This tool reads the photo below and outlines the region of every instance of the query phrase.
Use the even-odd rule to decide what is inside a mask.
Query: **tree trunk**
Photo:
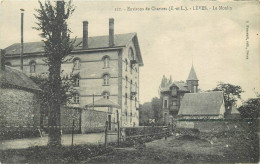
[[[61,80],[60,76],[61,64],[62,63],[56,62],[54,64],[49,67],[50,75],[49,74],[50,84],[50,91],[51,95],[50,102],[49,123],[49,136],[48,145],[53,147],[60,146],[61,144],[61,134],[60,119],[61,115],[60,110],[61,99],[60,98]]]

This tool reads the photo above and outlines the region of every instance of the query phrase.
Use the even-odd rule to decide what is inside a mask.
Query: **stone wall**
[[[94,110],[90,109],[89,110],[80,108],[65,107],[61,107],[61,125],[62,133],[65,134],[70,134],[72,133],[73,121],[74,119],[74,133],[76,134],[83,133],[87,133],[104,132],[105,128],[105,123],[107,120],[107,112]],[[45,130],[47,133],[47,124],[48,126],[47,120],[43,121],[46,122],[45,126]],[[112,124],[112,128],[114,128],[114,124]],[[114,119],[111,121],[114,122]]]
[[[74,133],[81,133],[81,117],[82,109],[78,108],[74,108],[62,107],[61,110],[61,123],[62,133],[65,134],[70,134],[72,133],[73,121],[74,119]]]
[[[24,91],[24,90],[8,88],[0,88],[0,130],[1,128],[0,136],[7,136],[12,135],[9,137],[20,138],[25,135],[24,132],[28,133],[28,135],[37,133],[37,132],[40,127],[40,106],[38,101],[37,96],[35,93]]]
[[[82,112],[81,131],[82,133],[99,132],[104,132],[105,128],[105,123],[107,120],[107,112],[98,111],[92,110],[83,110]]]
[[[217,132],[233,130],[237,130],[244,129],[241,127],[247,127],[247,122],[243,120],[235,119],[230,119],[228,120],[208,120],[184,121],[177,121],[177,123],[176,127],[179,128],[188,128],[197,129],[202,132]]]

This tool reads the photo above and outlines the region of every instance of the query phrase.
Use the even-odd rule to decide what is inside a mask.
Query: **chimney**
[[[20,68],[22,72],[23,70],[23,53],[24,49],[23,38],[23,30],[24,24],[23,26],[24,22],[24,12],[25,10],[24,9],[20,9],[21,11],[21,44],[20,59],[20,63],[21,61]]]
[[[110,47],[114,46],[114,20],[115,19],[111,18],[109,20],[109,45]]]
[[[5,50],[0,49],[0,77],[2,74],[4,70],[5,72]]]
[[[83,49],[87,49],[88,47],[88,21],[83,21]]]

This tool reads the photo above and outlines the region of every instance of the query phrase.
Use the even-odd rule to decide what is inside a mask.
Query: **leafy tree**
[[[68,27],[67,22],[74,10],[74,7],[69,0],[68,4],[63,1],[57,1],[53,3],[48,0],[44,4],[39,1],[40,9],[36,9],[37,14],[34,15],[38,22],[35,24],[39,25],[34,29],[41,31],[41,36],[44,40],[44,48],[45,52],[44,55],[46,58],[45,62],[46,62],[49,68],[49,76],[48,80],[49,86],[47,89],[50,94],[48,98],[48,102],[50,107],[49,116],[49,139],[48,144],[51,146],[57,146],[61,145],[60,120],[60,106],[62,101],[61,99],[62,95],[61,91],[62,85],[61,76],[61,64],[66,61],[65,59],[70,53],[74,47],[73,45],[75,41],[70,39],[70,34],[71,32]]]
[[[260,98],[253,98],[249,99],[247,101],[243,102],[242,106],[239,107],[238,110],[240,113],[242,117],[242,118],[257,119],[259,117],[260,107]]]
[[[233,85],[228,83],[219,82],[217,85],[217,87],[212,91],[223,91],[224,93],[224,98],[226,113],[224,114],[230,114],[232,109],[233,104],[239,99],[241,99],[241,93],[244,92],[241,87],[237,85]]]
[[[74,74],[72,73],[68,76],[64,76],[60,79],[62,79],[62,84],[60,89],[61,97],[61,104],[65,104],[69,103],[70,105],[73,95],[77,92],[76,89],[74,87],[75,83],[75,79],[77,76],[77,74]],[[50,84],[47,76],[43,75],[33,75],[35,76],[30,76],[30,77],[42,90],[43,91],[41,95],[40,96],[41,105],[46,108],[48,109],[50,100],[49,99],[51,94],[49,91]],[[46,112],[48,112],[47,110]]]
[[[152,106],[152,110],[154,114],[154,117],[157,123],[162,123],[159,121],[161,121],[163,116],[162,115],[162,103],[160,99],[156,97],[155,96],[152,100],[151,104]]]
[[[151,102],[147,102],[145,103],[141,105],[140,104],[139,117],[139,121],[140,125],[148,125],[149,119],[153,119],[154,117],[154,113],[152,109],[152,105]]]

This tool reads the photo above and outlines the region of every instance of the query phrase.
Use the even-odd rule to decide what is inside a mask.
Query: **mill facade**
[[[110,18],[109,21],[109,35],[104,36],[88,37],[88,27],[89,25],[87,21],[83,21],[83,38],[78,38],[75,43],[75,48],[69,56],[70,60],[62,64],[62,75],[67,75],[71,74],[76,75],[74,87],[77,91],[72,99],[72,103],[67,105],[84,109],[90,104],[95,101],[102,102],[100,99],[109,99],[109,102],[119,106],[109,111],[108,112],[108,121],[113,122],[120,121],[121,126],[138,126],[139,122],[139,83],[139,75],[140,67],[143,66],[143,62],[137,36],[137,33],[118,34],[114,35],[114,19]],[[48,75],[48,67],[44,61],[44,44],[41,42],[32,42],[30,43],[24,43],[23,66],[23,72],[28,75]],[[17,68],[20,68],[20,43],[15,43],[5,49],[6,53],[6,65]],[[97,107],[92,110],[105,110],[100,107]],[[119,120],[117,120],[116,114],[119,113]]]

